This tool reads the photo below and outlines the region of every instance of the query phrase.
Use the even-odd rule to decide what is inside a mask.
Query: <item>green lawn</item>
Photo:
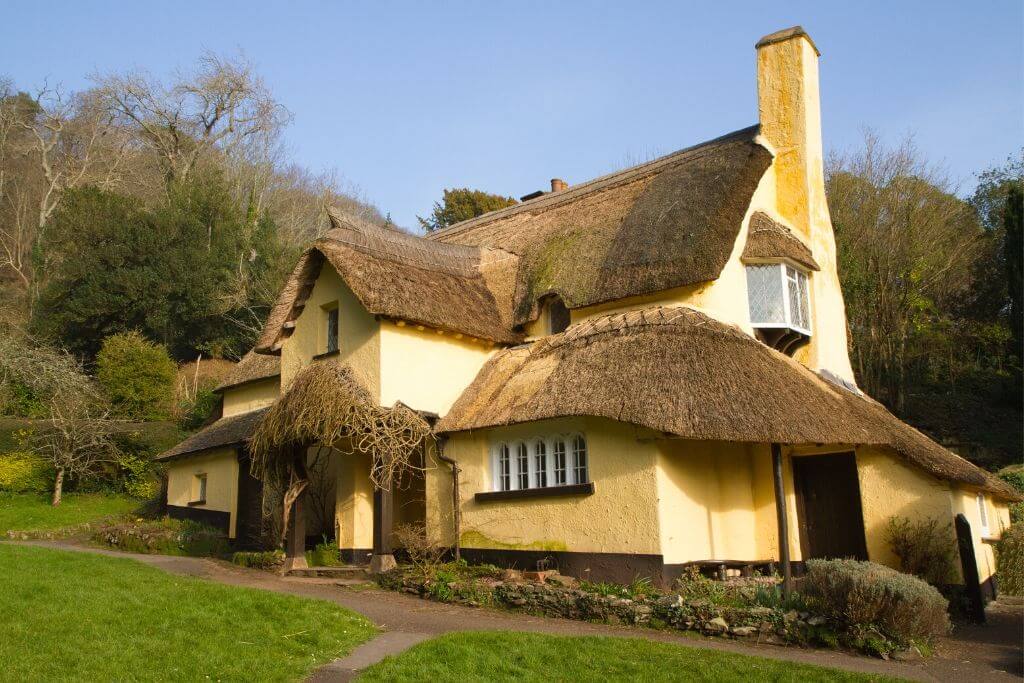
[[[400,655],[390,657],[365,671],[359,680],[363,682],[384,681],[516,681],[712,681],[717,683],[732,681],[822,681],[839,682],[894,680],[831,669],[636,639],[597,637],[569,637],[507,632],[471,632],[446,635],[420,644]]]
[[[175,576],[131,560],[0,543],[0,679],[21,681],[82,680],[149,680],[172,681],[221,680],[300,680],[317,667],[345,653],[374,634],[374,628],[365,618],[331,603]]]
[[[32,494],[13,494],[0,492],[0,536],[5,535],[8,530],[25,531],[52,530],[130,512],[139,506],[139,501],[127,497],[102,494],[72,494],[64,497],[61,504],[55,508],[50,505],[49,497]]]

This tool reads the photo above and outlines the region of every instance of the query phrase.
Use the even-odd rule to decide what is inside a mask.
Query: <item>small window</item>
[[[500,444],[498,448],[498,490],[505,491],[511,490],[511,465],[509,449],[507,444]]]
[[[326,311],[326,352],[331,353],[339,350],[339,309],[336,307]]]
[[[982,537],[988,537],[990,534],[990,529],[987,510],[985,497],[984,494],[979,492],[977,495],[977,503],[981,528],[980,532]]]
[[[194,496],[192,502],[199,503],[205,503],[207,494],[207,476],[205,473],[195,475],[194,486]]]
[[[746,266],[749,317],[759,339],[773,348],[789,354],[808,342],[811,334],[808,276],[805,272],[786,263],[760,263]]]
[[[573,440],[573,459],[574,483],[579,484],[588,483],[587,449],[585,439],[581,436],[576,436]]]
[[[554,483],[559,486],[567,484],[567,469],[566,446],[564,440],[556,440],[553,445],[554,469]]]
[[[517,461],[518,489],[522,490],[530,488],[529,465],[529,457],[527,443],[519,443],[517,449]]]
[[[549,299],[547,305],[547,325],[549,334],[557,334],[563,332],[569,327],[571,320],[571,316],[569,310],[560,297],[555,296]]]
[[[542,489],[548,485],[547,475],[548,473],[547,444],[542,440],[537,440],[534,445],[534,458],[535,486]]]

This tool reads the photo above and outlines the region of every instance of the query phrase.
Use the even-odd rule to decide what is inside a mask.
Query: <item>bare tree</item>
[[[932,315],[935,304],[963,295],[971,280],[971,269],[981,246],[982,233],[973,209],[955,195],[955,189],[941,170],[925,162],[909,137],[894,147],[886,147],[868,130],[861,148],[850,154],[831,156],[827,165],[827,193],[838,243],[841,276],[852,335],[853,359],[859,379],[869,392],[886,399],[899,411],[904,407],[907,370],[917,347],[909,342]]]
[[[155,152],[163,167],[167,182],[187,179],[203,156],[216,147],[228,148],[244,144],[248,139],[260,136],[274,137],[289,117],[287,110],[274,99],[249,62],[241,58],[225,58],[208,51],[200,57],[196,70],[190,74],[181,74],[169,85],[142,73],[98,75],[93,78],[97,85],[97,94],[107,111],[125,128],[133,130],[140,141]]]

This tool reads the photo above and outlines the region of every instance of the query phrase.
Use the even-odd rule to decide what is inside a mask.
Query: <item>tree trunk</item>
[[[64,468],[58,468],[56,474],[52,499],[52,506],[56,507],[60,505],[62,497],[62,490],[64,475]]]

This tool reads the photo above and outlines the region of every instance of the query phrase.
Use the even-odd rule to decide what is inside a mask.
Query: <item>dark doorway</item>
[[[813,456],[792,457],[802,554],[804,559],[825,558],[852,558],[867,561],[866,543],[856,462],[853,452]]]

